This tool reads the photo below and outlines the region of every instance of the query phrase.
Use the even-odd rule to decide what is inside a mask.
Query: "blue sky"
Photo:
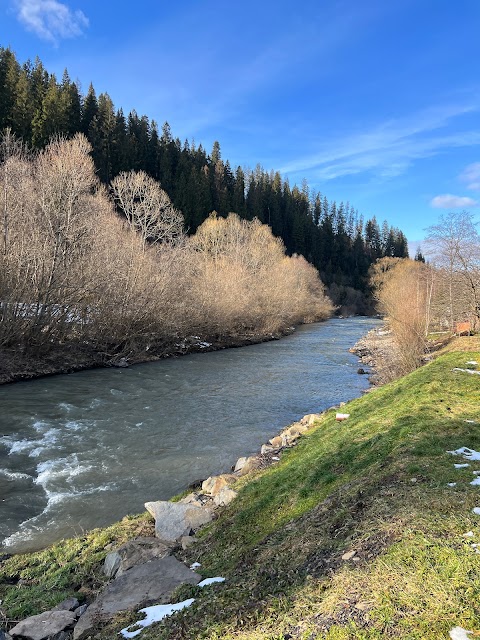
[[[21,62],[39,55],[48,70],[61,76],[65,66],[85,91],[92,81],[98,93],[108,91],[116,106],[147,115],[161,124],[167,119],[175,137],[194,139],[210,150],[214,140],[220,140],[223,158],[237,165],[279,170],[293,183],[304,179],[330,199],[349,201],[365,215],[385,219],[405,232],[411,244],[424,238],[424,229],[449,210],[467,209],[480,215],[480,0],[301,0],[297,2],[250,0],[235,3],[216,0],[139,0],[135,2],[83,0],[0,0],[0,46],[10,45]]]

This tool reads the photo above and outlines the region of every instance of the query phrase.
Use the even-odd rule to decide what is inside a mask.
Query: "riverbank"
[[[202,576],[224,575],[227,582],[205,590],[186,585],[175,592],[173,602],[195,597],[192,607],[142,632],[141,639],[167,640],[203,638],[252,640],[316,638],[328,640],[406,637],[427,640],[446,638],[455,626],[470,631],[480,631],[480,616],[477,604],[480,594],[479,571],[480,517],[473,510],[480,507],[480,494],[475,472],[480,469],[480,462],[461,447],[480,451],[479,377],[477,370],[480,352],[447,352],[422,368],[345,405],[340,411],[350,417],[338,423],[335,409],[324,412],[294,447],[284,450],[274,464],[253,472],[235,486],[238,496],[198,533],[198,541],[185,550],[177,546],[176,557],[188,564],[199,562]],[[10,620],[51,607],[71,594],[88,603],[104,582],[101,569],[106,553],[129,538],[153,534],[153,520],[146,514],[32,554],[4,559],[0,572],[0,596],[5,617]],[[117,616],[108,626],[98,630],[89,637],[105,639],[115,637],[120,629],[139,617],[130,613]]]
[[[276,340],[291,334],[296,327],[290,327],[275,333],[248,333],[243,335],[214,337],[187,336],[172,344],[151,345],[148,350],[127,352],[116,355],[92,350],[89,346],[76,343],[67,345],[58,345],[43,356],[25,354],[16,349],[0,348],[0,385],[54,375],[66,374],[98,368],[118,367],[122,368],[137,364],[157,361],[161,359],[202,352],[216,351],[231,348],[236,348]]]

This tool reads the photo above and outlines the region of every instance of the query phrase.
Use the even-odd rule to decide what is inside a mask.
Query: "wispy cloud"
[[[478,105],[451,105],[424,110],[407,118],[386,121],[368,131],[324,143],[318,153],[294,160],[281,168],[283,173],[294,173],[304,171],[314,172],[319,180],[330,180],[340,177],[374,171],[380,177],[389,178],[397,176],[405,172],[414,160],[436,155],[444,149],[480,145],[480,131],[447,132],[439,136],[438,131],[450,125],[453,119],[478,111]]]
[[[37,36],[54,44],[58,44],[58,40],[75,37],[81,35],[89,23],[88,19],[81,10],[73,10],[67,5],[56,0],[14,0],[14,5],[18,19],[28,30],[36,34]]]
[[[462,208],[471,207],[475,207],[479,205],[479,202],[469,197],[457,196],[450,194],[443,194],[435,197],[431,200],[430,205],[435,208],[450,209]]]
[[[480,162],[469,164],[458,178],[465,183],[468,189],[473,190],[480,190]]]

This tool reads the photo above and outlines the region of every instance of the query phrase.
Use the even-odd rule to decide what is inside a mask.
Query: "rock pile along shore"
[[[277,462],[283,449],[294,446],[299,438],[313,426],[321,414],[308,414],[299,421],[292,424],[262,446],[259,454],[239,458],[231,472],[210,477],[203,481],[199,490],[193,491],[176,502],[165,501],[147,502],[145,507],[155,520],[155,537],[140,537],[132,540],[111,551],[106,555],[103,570],[109,581],[103,590],[92,603],[80,605],[77,599],[69,598],[53,609],[20,621],[6,633],[0,630],[0,640],[84,640],[93,634],[98,626],[111,620],[116,613],[134,611],[152,604],[164,604],[170,601],[173,591],[182,584],[198,585],[203,577],[175,557],[175,553],[196,543],[195,533],[200,528],[214,519],[218,509],[224,508],[234,500],[237,494],[234,488],[238,479]]]

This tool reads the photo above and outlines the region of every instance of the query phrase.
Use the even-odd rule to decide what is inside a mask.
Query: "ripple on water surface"
[[[92,370],[64,376],[57,376],[0,388],[0,491],[1,499],[0,538],[9,551],[22,551],[41,547],[63,537],[81,533],[86,529],[107,524],[129,513],[142,512],[144,501],[164,499],[185,488],[189,482],[228,469],[240,455],[252,453],[265,441],[287,424],[307,413],[319,411],[361,394],[366,378],[357,375],[358,361],[347,350],[377,322],[363,318],[352,318],[301,327],[292,335],[279,341],[139,365],[128,369]]]

